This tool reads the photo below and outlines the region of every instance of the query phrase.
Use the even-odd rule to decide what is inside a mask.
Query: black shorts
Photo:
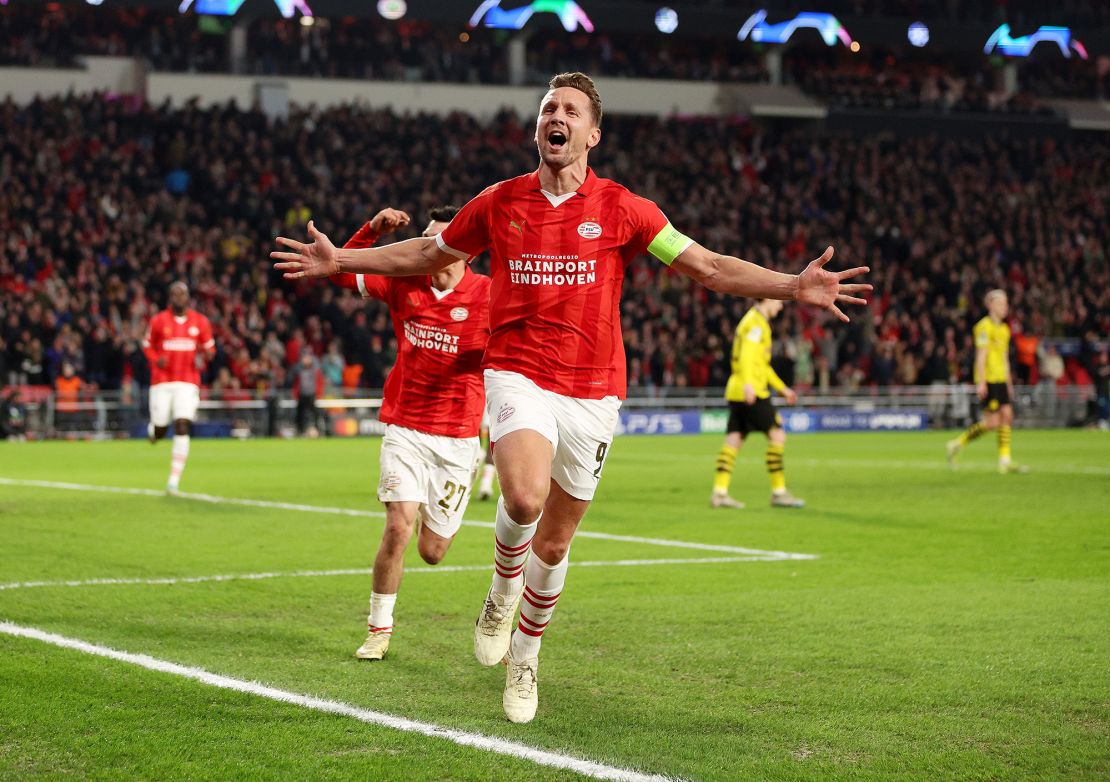
[[[740,402],[729,402],[729,415],[727,427],[727,433],[737,432],[746,437],[751,431],[757,431],[766,434],[771,428],[782,427],[782,420],[775,410],[769,398],[758,398],[753,405]]]
[[[987,383],[987,395],[981,402],[982,409],[988,412],[993,412],[997,411],[1004,405],[1013,404],[1009,391],[1008,383]]]

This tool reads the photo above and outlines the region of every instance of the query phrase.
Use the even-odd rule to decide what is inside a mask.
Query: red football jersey
[[[358,289],[364,297],[378,298],[388,304],[399,348],[396,363],[386,380],[379,420],[430,434],[462,438],[478,436],[485,403],[482,360],[489,334],[490,278],[467,269],[455,288],[445,295],[433,288],[429,276],[401,277],[355,274],[334,275],[331,279],[345,287]],[[378,238],[366,224],[345,246],[350,247],[368,247]]]
[[[203,315],[191,309],[181,318],[176,317],[170,308],[160,312],[152,319],[142,345],[150,365],[152,385],[169,382],[184,382],[199,386],[200,376],[197,364],[197,352],[211,350],[215,345],[209,320]],[[168,364],[163,368],[158,366],[159,359],[164,357]]]
[[[658,207],[611,180],[599,178],[590,170],[575,194],[554,200],[541,190],[538,171],[491,186],[469,202],[437,238],[440,248],[457,256],[471,258],[488,249],[491,256],[491,334],[483,366],[520,373],[547,390],[578,398],[624,397],[626,392],[626,364],[620,324],[619,302],[626,266],[663,234],[678,236]]]

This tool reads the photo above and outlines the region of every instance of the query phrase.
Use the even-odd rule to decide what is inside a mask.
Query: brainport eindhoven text
[[[440,327],[435,325],[419,325],[405,320],[404,325],[404,333],[407,340],[417,348],[438,350],[447,353],[457,354],[459,350],[459,336],[450,334]]]
[[[509,260],[510,279],[513,284],[561,286],[593,284],[596,280],[596,260],[580,261],[577,255],[558,255],[524,254],[521,260]]]

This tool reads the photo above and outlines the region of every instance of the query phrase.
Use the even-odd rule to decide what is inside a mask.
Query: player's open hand
[[[781,393],[787,405],[792,406],[797,403],[797,395],[795,391],[789,387],[784,387]]]
[[[371,228],[374,232],[382,236],[390,234],[399,229],[409,225],[411,220],[408,214],[403,211],[391,208],[384,208],[375,215],[370,222]]]
[[[797,289],[795,297],[796,301],[830,310],[842,321],[848,322],[849,318],[838,308],[837,303],[866,305],[868,301],[852,294],[868,292],[872,290],[871,284],[843,284],[842,281],[869,272],[869,266],[857,267],[839,272],[831,272],[823,269],[835,253],[831,245],[820,257],[811,262],[799,276]]]
[[[307,244],[284,237],[277,237],[276,241],[293,252],[271,252],[270,257],[280,262],[274,264],[274,268],[284,272],[283,277],[287,279],[315,278],[328,276],[339,272],[337,250],[325,234],[315,229],[313,221],[308,222],[308,233],[314,242]]]

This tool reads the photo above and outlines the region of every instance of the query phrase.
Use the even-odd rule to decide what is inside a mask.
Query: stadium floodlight
[[[1001,24],[989,38],[984,47],[984,53],[989,54],[996,50],[1004,55],[1014,57],[1028,57],[1039,43],[1044,42],[1055,43],[1065,58],[1070,58],[1072,49],[1078,53],[1081,59],[1088,60],[1088,54],[1083,44],[1072,36],[1071,28],[1055,26],[1042,26],[1030,35],[1011,37],[1011,29],[1009,24]]]
[[[395,21],[404,17],[407,12],[407,3],[403,0],[378,0],[377,7],[378,13],[384,18],[391,21]]]
[[[197,14],[217,16],[234,16],[241,8],[245,0],[182,0],[178,8],[179,13],[185,13],[192,6]],[[313,13],[306,0],[274,0],[282,16],[286,18],[292,18],[298,10],[303,16],[312,17]]]
[[[752,14],[746,21],[738,33],[737,38],[742,41],[750,39],[754,42],[783,44],[789,41],[796,30],[805,28],[817,30],[827,46],[834,46],[838,40],[849,48],[853,42],[852,37],[836,17],[829,13],[813,12],[802,12],[792,19],[775,24],[768,24],[766,20],[768,11],[761,9]]]
[[[579,26],[588,33],[594,32],[594,25],[585,12],[575,0],[535,0],[525,5],[511,9],[501,8],[501,0],[484,0],[471,17],[468,26],[474,28],[480,24],[489,28],[521,30],[535,13],[551,13],[558,16],[562,25],[567,32],[574,32]]]
[[[917,48],[921,48],[927,45],[930,39],[930,31],[927,25],[921,22],[914,22],[909,25],[907,32],[907,37],[910,44]]]
[[[657,12],[655,16],[655,26],[660,32],[668,35],[674,32],[678,26],[678,15],[676,11],[668,7],[661,7]]]

